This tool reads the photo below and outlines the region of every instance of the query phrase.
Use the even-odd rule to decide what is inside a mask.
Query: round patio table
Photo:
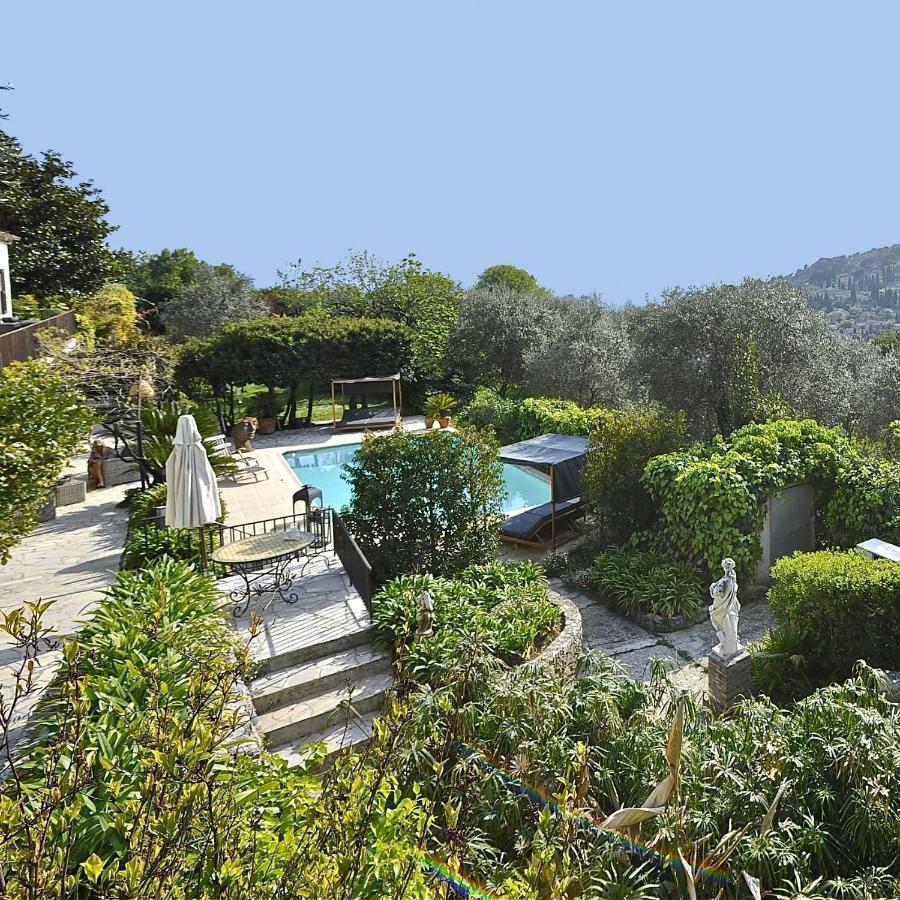
[[[254,535],[219,547],[211,555],[211,559],[242,578],[243,586],[229,592],[229,598],[233,605],[232,614],[237,617],[246,612],[252,600],[265,594],[273,594],[289,604],[296,602],[300,596],[292,590],[294,578],[301,577],[309,558],[306,552],[318,541],[315,534],[297,529]],[[298,572],[289,573],[290,562],[300,558],[302,553],[306,560]]]

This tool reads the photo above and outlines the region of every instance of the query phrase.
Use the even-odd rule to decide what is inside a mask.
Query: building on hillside
[[[16,236],[0,230],[0,370],[14,361],[26,360],[35,356],[40,349],[36,334],[47,327],[74,334],[76,327],[75,315],[71,309],[41,320],[19,319],[13,314],[9,256],[9,246],[20,239]]]
[[[19,239],[14,235],[0,231],[0,321],[13,321],[11,284],[9,271],[9,245]]]

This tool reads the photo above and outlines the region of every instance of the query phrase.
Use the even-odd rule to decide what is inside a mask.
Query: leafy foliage
[[[501,443],[505,444],[532,438],[545,433],[554,433],[588,437],[601,421],[612,421],[618,415],[615,411],[599,407],[585,408],[571,401],[556,399],[528,397],[521,400],[506,399],[487,389],[478,390],[472,401],[465,406],[461,418],[467,424],[477,429],[494,428]]]
[[[32,900],[47,896],[197,898],[309,898],[347,896],[392,896],[427,897],[415,841],[426,825],[425,808],[402,794],[394,775],[354,759],[344,760],[322,781],[303,766],[290,771],[280,758],[248,755],[238,685],[246,670],[246,655],[221,617],[221,599],[212,581],[169,559],[143,572],[121,574],[76,640],[66,642],[55,694],[40,708],[44,732],[25,755],[9,760],[0,787],[0,873],[7,895]],[[43,630],[19,610],[0,625],[21,645]],[[321,763],[322,752],[311,747],[309,765]],[[376,744],[390,737],[376,729]]]
[[[48,499],[55,482],[66,463],[86,437],[92,421],[92,416],[81,394],[44,361],[13,362],[0,371],[0,563],[7,562],[11,547],[35,525],[39,512]]]
[[[707,437],[716,432],[726,434],[750,420],[760,421],[789,411],[827,423],[870,434],[895,417],[899,400],[887,385],[895,384],[900,370],[900,360],[883,356],[869,344],[836,334],[820,313],[810,308],[801,290],[782,280],[764,281],[748,279],[738,285],[717,285],[689,290],[675,289],[665,293],[661,302],[628,312],[634,351],[632,371],[646,385],[651,398],[671,409],[683,409],[687,413],[689,430],[696,436]]]
[[[375,373],[389,374],[405,370],[411,341],[409,329],[393,320],[331,317],[321,312],[312,312],[301,317],[254,319],[226,326],[220,334],[210,340],[189,344],[178,365],[177,376],[179,383],[188,388],[200,381],[207,383],[221,397],[227,385],[262,384],[272,387],[288,387],[301,381],[324,383],[339,377],[361,377]]]
[[[352,494],[347,521],[379,579],[417,572],[450,574],[487,559],[496,545],[503,485],[496,443],[489,437],[464,429],[453,432],[438,431],[417,435],[402,431],[365,439],[353,462],[345,466]]]
[[[226,264],[212,265],[198,258],[193,251],[183,248],[173,249],[164,249],[157,253],[139,253],[131,256],[125,268],[125,281],[138,298],[140,314],[155,333],[161,331],[160,312],[185,288],[198,282],[203,275],[211,275],[237,282],[243,277],[231,266]]]
[[[90,295],[117,274],[119,266],[116,256],[107,245],[107,238],[115,229],[106,219],[110,208],[91,181],[77,181],[74,167],[58,153],[46,151],[39,160],[24,153],[19,142],[7,133],[0,131],[0,170],[3,174],[4,189],[0,195],[0,218],[4,229],[21,238],[10,249],[10,276],[14,294],[32,294],[42,299],[59,296]]]
[[[547,586],[539,567],[530,563],[511,565],[491,563],[468,568],[453,579],[423,575],[402,576],[387,583],[373,599],[373,620],[380,633],[390,639],[397,653],[402,670],[418,682],[439,685],[445,680],[465,641],[472,641],[507,665],[514,665],[535,655],[558,631],[559,611],[549,600]],[[427,590],[434,603],[433,636],[417,636],[417,599]]]
[[[644,531],[652,526],[655,513],[651,499],[642,481],[644,468],[652,458],[670,452],[683,445],[685,438],[685,419],[683,415],[670,416],[654,411],[623,411],[598,419],[594,425],[582,476],[583,495],[590,504],[597,519],[599,529],[606,540],[614,543],[624,541],[635,532]]]
[[[486,268],[480,275],[475,285],[475,289],[492,289],[505,288],[512,291],[539,296],[550,296],[549,290],[539,285],[536,277],[524,269],[506,264],[498,264]]]
[[[733,433],[727,442],[720,438],[705,446],[697,446],[651,459],[645,470],[644,482],[659,505],[659,537],[665,547],[676,556],[714,571],[722,557],[731,556],[741,571],[754,571],[760,552],[759,532],[762,522],[761,500],[790,483],[809,480],[829,484],[837,478],[841,461],[851,453],[850,442],[841,431],[809,421],[781,420],[770,423],[749,425]]]
[[[91,295],[74,303],[79,327],[88,334],[91,341],[96,339],[105,344],[120,346],[133,343],[138,338],[136,299],[133,293],[123,284],[108,283]]]
[[[166,303],[160,314],[162,322],[177,338],[192,337],[209,337],[219,332],[228,323],[254,318],[266,313],[265,307],[253,291],[251,279],[242,275],[223,274],[201,269],[192,281],[178,289],[174,297]]]
[[[888,560],[873,560],[858,552],[822,551],[797,555],[779,560],[772,569],[773,583],[769,593],[769,602],[777,625],[792,638],[793,653],[805,656],[807,672],[813,683],[820,684],[847,677],[857,660],[864,658],[869,665],[895,669],[900,668],[900,567]]]
[[[689,621],[698,614],[706,601],[700,590],[697,570],[689,564],[666,559],[651,551],[641,551],[631,547],[610,547],[597,556],[593,569],[594,582],[602,594],[622,610],[647,612],[666,617],[683,617]]]

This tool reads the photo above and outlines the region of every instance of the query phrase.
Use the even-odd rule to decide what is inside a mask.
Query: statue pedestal
[[[750,652],[743,648],[736,656],[724,657],[714,650],[708,656],[708,680],[710,704],[715,712],[723,713],[740,699],[750,697],[752,693],[751,666]]]

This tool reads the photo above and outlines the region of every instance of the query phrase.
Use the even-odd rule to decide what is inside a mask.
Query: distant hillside
[[[832,323],[842,330],[855,332],[863,336],[874,336],[900,326],[900,243],[891,246],[848,255],[821,259],[788,276],[788,280],[803,287],[807,291],[810,304],[824,312]]]

